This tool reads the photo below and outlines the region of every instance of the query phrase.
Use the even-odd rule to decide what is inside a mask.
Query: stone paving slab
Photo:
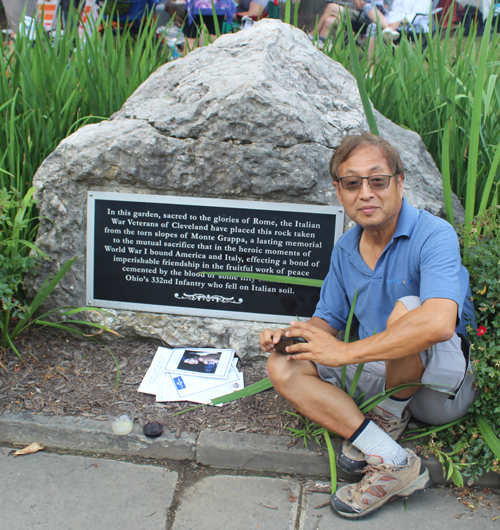
[[[297,517],[299,502],[300,485],[285,479],[258,477],[248,477],[225,475],[203,478],[182,494],[182,501],[177,511],[173,530],[211,529],[232,530],[294,530]]]
[[[50,416],[26,413],[12,414],[6,413],[0,416],[0,443],[21,443],[29,444],[36,441],[47,447],[63,451],[76,451],[109,454],[120,456],[178,460],[194,460],[204,465],[223,468],[329,477],[330,470],[328,457],[325,448],[320,448],[313,442],[308,443],[308,449],[302,447],[301,442],[288,436],[269,436],[247,433],[228,433],[205,429],[197,436],[181,432],[179,439],[166,430],[159,438],[149,439],[143,435],[139,425],[135,425],[132,433],[120,437],[112,433],[108,422],[70,417]],[[424,460],[435,485],[445,483],[441,465],[434,456]],[[486,473],[474,483],[481,486],[500,487],[500,474]],[[335,451],[339,453],[341,442],[338,437],[331,440]],[[338,470],[339,479],[353,478]],[[413,448],[412,442],[403,442],[403,446]]]
[[[328,506],[321,508],[317,508],[330,500],[330,495],[318,493],[304,495],[301,518],[300,530],[389,530],[399,528],[406,530],[445,530],[449,529],[458,530],[487,530],[500,528],[500,519],[492,520],[500,514],[497,508],[499,496],[492,494],[488,495],[493,505],[491,509],[482,508],[474,512],[464,507],[447,488],[432,488],[406,500],[398,499],[390,502],[374,513],[362,519],[356,520],[342,518],[334,514]]]
[[[197,442],[196,454],[197,462],[202,464],[231,469],[242,469],[258,471],[271,471],[283,473],[293,473],[317,476],[327,476],[330,472],[328,453],[324,449],[318,452],[319,447],[312,442],[308,445],[310,449],[302,448],[301,444],[289,437],[277,436],[264,436],[259,434],[222,432],[206,429],[199,434]],[[340,449],[340,440],[333,440],[335,449]]]
[[[0,448],[0,528],[8,530],[202,530],[220,529],[225,530],[384,530],[403,527],[407,530],[485,530],[500,528],[500,495],[485,492],[477,510],[473,511],[463,505],[447,487],[431,489],[407,500],[397,499],[362,520],[348,520],[338,517],[328,506],[329,494],[309,493],[298,479],[291,477],[242,476],[240,472],[230,471],[195,479],[196,474],[180,480],[178,474],[160,467],[89,457],[61,455],[41,452],[16,458],[7,456],[10,449]]]
[[[59,530],[164,530],[166,526],[166,511],[171,504],[178,476],[176,472],[168,471],[158,467],[85,457],[40,453],[16,457],[8,456],[10,449],[0,448],[0,527],[5,530],[40,529]]]

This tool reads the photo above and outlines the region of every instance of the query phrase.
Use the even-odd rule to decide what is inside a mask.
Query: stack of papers
[[[156,402],[187,401],[204,404],[211,404],[211,400],[244,388],[243,374],[236,369],[237,360],[234,356],[234,350],[230,349],[195,348],[179,348],[171,349],[159,347],[147,372],[138,390],[139,392],[156,395]]]

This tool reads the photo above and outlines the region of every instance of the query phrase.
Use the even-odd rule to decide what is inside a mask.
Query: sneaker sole
[[[432,480],[427,469],[425,469],[425,472],[414,480],[414,481],[398,492],[393,494],[385,500],[372,508],[366,510],[361,513],[353,513],[341,512],[336,509],[332,501],[333,497],[330,501],[330,507],[339,515],[347,519],[352,519],[361,518],[375,512],[387,503],[398,497],[405,499],[422,492],[429,488],[432,484]]]
[[[367,465],[368,465],[366,461],[364,461],[364,465],[363,468],[357,469],[350,467],[348,463],[344,461],[338,456],[336,461],[337,467],[347,474],[357,476],[365,474],[365,470]]]

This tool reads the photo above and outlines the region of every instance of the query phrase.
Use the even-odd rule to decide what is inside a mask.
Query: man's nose
[[[361,185],[361,187],[359,191],[359,196],[363,198],[365,198],[373,196],[373,191],[369,184],[369,183],[367,179],[363,179]]]

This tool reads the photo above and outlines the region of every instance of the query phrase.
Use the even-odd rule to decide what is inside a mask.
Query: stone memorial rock
[[[33,181],[38,190],[41,223],[37,243],[51,258],[28,283],[32,291],[38,289],[46,277],[59,269],[64,261],[75,256],[80,257],[47,302],[47,308],[86,305],[85,276],[87,191],[102,191],[325,205],[338,205],[328,169],[329,159],[342,137],[367,125],[355,80],[343,67],[315,49],[302,31],[276,20],[263,20],[250,29],[221,37],[213,44],[195,51],[158,69],[108,121],[84,127],[63,141],[41,166]],[[234,348],[240,357],[259,355],[258,334],[266,325],[261,322],[116,310],[109,310],[108,325],[123,336],[155,338],[172,345],[209,345]],[[399,148],[406,169],[405,195],[411,204],[440,216],[444,216],[441,177],[419,136],[398,126],[376,113],[380,135]],[[455,198],[455,218],[464,217],[459,203]],[[90,314],[86,316],[100,322],[99,317]]]

